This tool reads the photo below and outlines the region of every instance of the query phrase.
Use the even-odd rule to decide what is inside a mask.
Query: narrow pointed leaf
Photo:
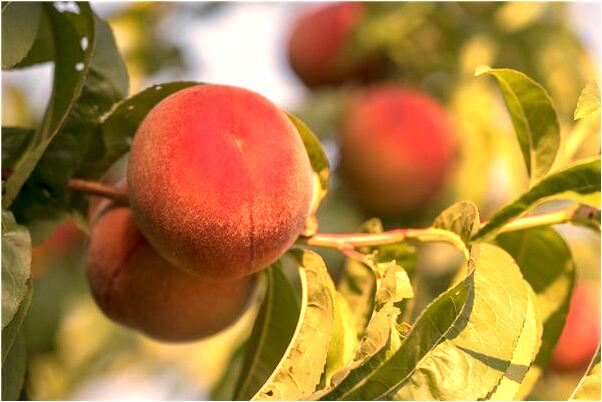
[[[290,343],[278,365],[261,389],[253,396],[252,400],[293,400],[304,399],[315,391],[325,367],[328,346],[332,335],[334,320],[334,286],[323,261],[319,255],[309,250],[293,249],[290,253],[298,265],[302,288],[302,300],[300,318]]]
[[[600,209],[600,157],[580,162],[551,174],[532,187],[529,191],[497,212],[480,230],[472,239],[481,241],[493,236],[505,225],[543,202],[554,200],[571,200],[595,207]]]
[[[286,276],[282,272],[282,265],[279,261],[266,270],[267,284],[266,293],[262,302],[249,342],[240,380],[237,385],[233,398],[237,400],[249,400],[260,388],[266,381],[275,369],[284,353],[293,335],[299,316],[299,308],[294,291]]]
[[[601,361],[600,346],[597,351],[591,362],[589,367],[584,377],[580,381],[576,388],[568,400],[589,400],[593,401],[600,400],[601,396],[601,381],[600,359]]]
[[[484,66],[480,66],[474,75],[490,74],[496,78],[501,90],[513,124],[529,176],[533,180],[541,179],[546,175],[552,166],[560,145],[560,129],[557,116],[550,97],[542,86],[523,73],[510,69],[494,69]]]
[[[575,120],[583,118],[588,116],[596,111],[600,110],[600,89],[596,81],[591,81],[585,86],[580,95],[574,115]]]

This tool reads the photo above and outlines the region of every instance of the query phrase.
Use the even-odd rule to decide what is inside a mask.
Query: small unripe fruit
[[[352,41],[354,33],[358,26],[364,14],[364,6],[358,2],[349,2],[347,3],[333,3],[301,15],[294,25],[288,44],[288,56],[291,67],[307,86],[314,87],[329,85],[336,85],[353,78],[362,78],[370,73],[374,61],[369,57],[362,57],[352,60],[345,53]]]
[[[177,92],[163,100],[150,111],[138,129],[133,142],[128,167],[129,196],[135,220],[147,239],[163,257],[178,267],[214,280],[240,278],[269,266],[292,245],[302,230],[309,210],[312,193],[312,172],[309,159],[299,134],[285,112],[257,93],[236,87],[217,85],[200,85]]]
[[[551,367],[558,371],[582,370],[586,368],[593,357],[600,340],[600,293],[598,284],[582,282],[575,285],[565,325],[561,335],[554,349],[551,360]]]
[[[455,137],[444,111],[433,99],[420,92],[391,85],[384,85],[366,90],[351,101],[343,121],[341,144],[341,167],[343,174],[362,206],[370,212],[385,216],[407,213],[420,207],[432,199],[442,189],[453,164],[455,152]]]
[[[90,239],[86,261],[88,281],[93,295],[99,307],[108,317],[121,324],[141,331],[154,338],[166,341],[189,341],[212,335],[224,329],[240,316],[248,303],[255,279],[250,277],[224,282],[213,282],[187,273],[169,264],[150,246],[136,226],[130,208],[111,204],[106,201],[100,203],[92,216]]]

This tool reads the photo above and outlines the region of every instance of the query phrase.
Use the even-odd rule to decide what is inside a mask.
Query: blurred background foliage
[[[408,216],[384,220],[385,227],[429,225],[438,212],[455,200],[472,200],[480,209],[483,220],[526,188],[527,176],[511,124],[497,87],[488,79],[472,77],[477,66],[484,64],[521,70],[542,84],[548,91],[558,111],[562,132],[561,161],[600,154],[599,117],[573,121],[573,112],[581,89],[591,80],[599,80],[600,6],[562,3],[462,3],[370,3],[343,55],[351,60],[371,54],[379,60],[379,68],[372,72],[369,82],[394,82],[424,91],[440,101],[448,113],[459,142],[459,156],[443,191],[427,205]],[[92,3],[93,8],[111,24],[128,69],[132,94],[158,82],[184,79],[238,85],[258,91],[298,115],[320,136],[333,167],[330,192],[318,213],[322,232],[351,232],[372,215],[360,207],[337,172],[340,124],[349,101],[367,82],[349,80],[345,84],[309,89],[296,77],[287,62],[286,46],[291,26],[300,13],[319,5],[296,3]],[[230,359],[250,331],[256,308],[252,308],[234,327],[208,340],[180,345],[161,344],[109,322],[95,306],[85,285],[83,265],[86,239],[70,219],[34,250],[32,266],[35,292],[25,328],[30,360],[24,397],[32,399],[203,399],[220,396],[215,388]],[[39,122],[50,92],[51,66],[43,65],[22,71],[2,73],[2,125],[33,126]],[[559,227],[574,255],[580,280],[596,284],[595,304],[599,306],[600,258],[600,237],[582,229]],[[423,273],[422,281],[429,284],[415,303],[424,305],[449,281],[455,267],[448,248],[430,245],[427,253],[420,253],[414,271]],[[583,370],[565,372],[548,370],[530,397],[534,399],[562,399],[569,395]],[[336,278],[344,262],[338,252],[320,250]]]

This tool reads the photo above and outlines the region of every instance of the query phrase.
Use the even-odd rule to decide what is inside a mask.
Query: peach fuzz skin
[[[352,100],[345,114],[341,136],[341,168],[344,177],[360,203],[367,211],[383,216],[399,215],[418,209],[439,193],[444,185],[455,159],[456,139],[443,109],[430,97],[418,91],[406,89],[392,84],[388,84],[366,89]]]
[[[312,193],[312,172],[310,162],[299,133],[284,112],[261,95],[241,88],[219,85],[199,85],[178,92],[164,99],[150,111],[138,129],[133,142],[128,167],[129,196],[135,220],[143,234],[159,253],[173,265],[211,280],[229,280],[242,277],[264,269],[276,260],[291,246],[302,231],[309,210]]]
[[[176,268],[161,258],[145,239],[135,224],[130,208],[113,204],[105,200],[99,204],[96,212],[92,213],[90,240],[86,258],[87,275],[92,294],[100,309],[111,319],[121,324],[138,330],[158,340],[173,342],[189,341],[210,336],[228,327],[244,312],[254,288],[255,276],[246,277],[235,281],[217,283],[199,278]]]
[[[288,42],[288,57],[291,67],[306,85],[310,87],[315,87],[340,84],[349,79],[356,78],[362,79],[365,75],[369,75],[372,60],[344,60],[345,49],[351,42],[352,37],[364,14],[364,7],[361,3],[349,2],[342,2],[325,5],[302,14],[295,23]]]

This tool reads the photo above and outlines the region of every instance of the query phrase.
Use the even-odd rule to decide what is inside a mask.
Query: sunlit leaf
[[[267,284],[267,289],[250,338],[242,370],[242,375],[237,385],[233,398],[237,400],[249,400],[267,380],[277,366],[285,352],[293,335],[299,316],[299,307],[290,283],[282,272],[282,264],[278,261],[266,270]]]
[[[435,219],[432,226],[436,228],[444,229],[455,233],[460,237],[468,248],[471,237],[479,230],[480,224],[479,212],[476,206],[472,202],[464,201],[456,203],[445,210]]]
[[[30,236],[28,230],[24,227],[16,223],[11,212],[3,210],[2,213],[2,328],[4,329],[14,318],[18,310],[20,305],[27,293],[30,284],[31,244]]]
[[[529,293],[527,313],[524,325],[518,340],[510,363],[504,375],[492,394],[486,399],[491,400],[511,400],[515,399],[530,368],[532,363],[538,352],[541,344],[542,328],[542,324],[537,312],[537,308],[534,300],[535,296],[534,292],[528,288]]]
[[[542,86],[523,73],[512,69],[494,69],[484,66],[480,66],[474,75],[488,74],[493,75],[498,81],[516,133],[529,176],[533,180],[538,180],[545,176],[552,166],[560,145],[560,129],[557,116],[550,97]]]
[[[483,240],[491,237],[508,223],[541,203],[552,200],[571,200],[600,208],[600,157],[580,162],[551,174],[533,186],[530,190],[514,201],[504,207],[493,216],[480,230],[473,238],[473,240]]]
[[[24,336],[19,332],[5,361],[3,359],[2,370],[2,393],[1,391],[2,400],[20,400],[20,394],[23,387],[27,367],[26,350],[26,344]]]
[[[90,66],[95,39],[94,18],[93,14],[88,3],[69,3],[73,7],[65,8],[65,3],[44,3],[44,12],[48,13],[53,28],[55,42],[62,45],[56,47],[52,95],[43,120],[28,148],[13,166],[13,172],[6,182],[5,193],[2,201],[5,208],[11,205],[17,194],[56,135],[65,122],[66,118],[82,91]],[[87,46],[83,49],[82,41],[87,42]]]
[[[600,355],[600,346],[598,349],[594,357],[591,362],[586,374],[580,381],[576,388],[568,400],[600,400],[601,394],[600,390],[601,386]]]
[[[532,386],[540,376],[550,360],[552,351],[559,338],[565,323],[570,303],[575,277],[575,267],[569,247],[564,240],[553,228],[543,227],[500,234],[496,239],[497,244],[506,250],[513,257],[520,268],[524,278],[531,286],[536,295],[535,302],[543,325],[542,342],[538,353],[526,376],[517,396],[520,400],[526,398]]]
[[[376,280],[373,271],[363,264],[353,259],[347,259],[338,287],[340,294],[344,297],[348,304],[352,313],[352,320],[354,325],[355,331],[358,335],[362,334],[372,314],[373,308],[373,302],[376,286]]]
[[[314,391],[320,380],[326,362],[328,346],[332,335],[334,320],[334,285],[320,256],[309,250],[294,249],[289,252],[294,258],[298,266],[302,287],[302,298],[300,318],[291,341],[278,365],[267,381],[251,400],[291,400],[304,399]]]
[[[595,112],[600,109],[600,89],[598,85],[595,81],[591,81],[585,86],[580,95],[574,115],[574,120],[580,119],[589,115]]]
[[[395,304],[405,298],[413,297],[413,290],[408,277],[403,268],[393,262],[377,264],[382,276],[379,281],[375,297],[375,307],[374,312],[364,331],[358,346],[348,364],[333,376],[327,387],[313,397],[320,398],[326,395],[339,385],[344,379],[351,375],[358,375],[357,370],[385,348],[390,341],[391,332],[395,330],[396,317],[401,313]]]
[[[345,298],[339,292],[335,292],[335,318],[332,337],[329,344],[325,369],[323,377],[324,384],[330,384],[332,377],[352,359],[358,343],[356,328],[355,328],[351,310]]]
[[[42,8],[39,2],[18,2],[13,1],[2,3],[1,17],[2,21],[2,69],[10,68],[14,66],[24,58],[31,48],[34,42],[40,21],[41,11]]]
[[[362,378],[344,382],[330,395],[332,399],[347,400],[392,399],[411,400],[442,399],[446,400],[483,398],[498,384],[509,366],[519,336],[524,325],[528,303],[528,292],[519,270],[510,256],[498,247],[484,244],[473,247],[470,267],[476,265],[465,279],[433,301],[420,316],[399,349],[383,363],[376,366]]]
[[[311,165],[316,176],[316,186],[314,186],[314,192],[312,201],[311,212],[313,214],[317,211],[320,203],[326,195],[328,191],[328,181],[330,173],[330,169],[329,162],[323,149],[321,144],[310,128],[298,118],[290,113],[286,113],[299,133],[307,151]]]

